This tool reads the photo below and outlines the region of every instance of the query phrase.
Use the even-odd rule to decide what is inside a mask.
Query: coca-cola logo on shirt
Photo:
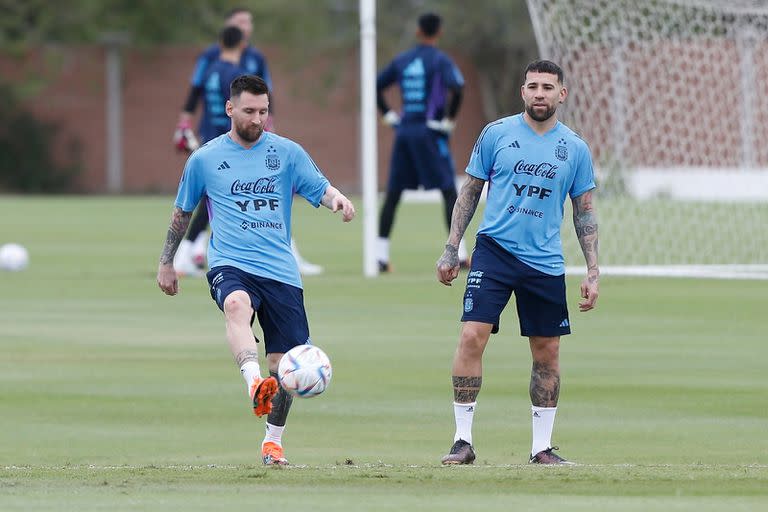
[[[548,162],[534,163],[528,163],[523,160],[519,160],[514,167],[514,174],[523,174],[550,179],[554,179],[557,175],[556,171],[559,167]]]
[[[254,181],[240,181],[239,179],[234,181],[231,186],[231,195],[257,195],[261,194],[272,193],[276,191],[277,176],[270,176],[268,177],[264,177]]]

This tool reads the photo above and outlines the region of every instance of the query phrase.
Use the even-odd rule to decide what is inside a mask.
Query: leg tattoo
[[[482,382],[482,376],[453,376],[452,378],[454,391],[454,401],[458,403],[470,403],[475,402],[480,390]]]
[[[240,369],[245,362],[254,361],[258,363],[258,350],[247,349],[242,351],[235,356],[235,362]]]
[[[560,378],[559,371],[552,368],[541,363],[535,362],[533,364],[529,389],[532,405],[540,407],[556,407],[559,398]]]

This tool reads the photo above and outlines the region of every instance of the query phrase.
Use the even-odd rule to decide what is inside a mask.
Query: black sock
[[[379,232],[379,237],[384,238],[389,238],[394,223],[395,213],[401,197],[402,191],[396,191],[388,190],[385,198],[380,215]]]
[[[292,404],[293,396],[288,393],[279,385],[278,393],[276,393],[272,400],[272,410],[268,416],[267,421],[269,424],[280,427],[285,426],[288,414]],[[277,373],[271,372],[269,374],[279,381]]]

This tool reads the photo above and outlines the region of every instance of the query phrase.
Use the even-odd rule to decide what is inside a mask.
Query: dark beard
[[[250,143],[255,142],[258,140],[263,132],[263,128],[259,127],[257,130],[253,130],[243,129],[236,125],[235,129],[239,137],[243,140]],[[255,135],[252,134],[255,132]]]
[[[543,122],[547,120],[553,116],[556,111],[556,107],[547,108],[547,109],[544,113],[540,115],[535,112],[533,106],[526,106],[525,109],[529,116],[535,121],[539,122]]]

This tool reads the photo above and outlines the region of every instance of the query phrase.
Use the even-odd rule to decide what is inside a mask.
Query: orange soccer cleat
[[[278,390],[278,385],[277,380],[271,376],[265,379],[256,379],[252,385],[250,391],[250,395],[252,399],[254,414],[259,417],[270,413],[272,409],[272,400]]]
[[[289,463],[284,456],[283,447],[273,442],[266,442],[262,444],[262,460],[264,465],[288,465]]]

